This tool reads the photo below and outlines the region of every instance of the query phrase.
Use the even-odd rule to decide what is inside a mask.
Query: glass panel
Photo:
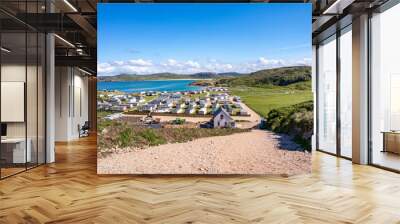
[[[398,32],[398,21],[400,21],[400,3],[392,8],[380,14],[374,15],[372,19],[372,57],[371,92],[371,115],[372,159],[372,163],[393,169],[400,170],[400,105],[399,101],[400,95],[400,66],[398,54],[400,51],[400,32]]]
[[[37,165],[38,155],[38,145],[37,141],[38,123],[37,117],[38,113],[37,109],[37,89],[38,69],[37,65],[38,61],[38,51],[37,47],[38,43],[38,37],[36,32],[30,32],[26,34],[28,39],[27,44],[28,53],[27,58],[27,97],[26,101],[27,105],[26,111],[27,109],[27,149],[31,151],[30,155],[31,157],[28,163],[28,168],[33,167]]]
[[[27,107],[27,151],[31,150],[30,157],[31,155],[30,162],[27,163],[27,167],[29,168],[37,166],[38,162],[38,106],[38,64],[39,60],[38,55],[38,33],[34,30],[29,30],[28,28],[27,33],[27,97],[26,101]],[[32,1],[27,3],[26,13],[37,13],[39,10],[39,6],[37,1]],[[37,23],[38,21],[31,21],[38,17],[34,17],[30,22]]]
[[[340,77],[340,110],[341,132],[341,155],[347,157],[352,158],[352,36],[351,27],[344,30],[340,38],[340,70],[341,68]]]
[[[26,35],[24,31],[19,33],[2,33],[1,38],[2,48],[8,50],[1,50],[2,57],[1,58],[1,121],[3,127],[1,145],[1,155],[2,177],[8,176],[25,170],[26,161],[30,162],[30,150],[26,151],[26,134],[25,111],[26,71]]]
[[[39,32],[38,39],[39,37],[38,44],[38,57],[39,61],[38,62],[38,163],[41,164],[45,163],[45,107],[45,56],[46,58],[45,49],[45,35]]]
[[[332,153],[336,153],[336,42],[335,35],[328,40],[320,45],[318,49],[318,73],[318,118],[319,120],[318,125],[319,137],[318,141],[319,145],[319,149]]]
[[[16,173],[45,162],[45,76],[44,72],[45,58],[45,35],[29,28],[23,22],[16,20],[1,12],[0,13],[0,24],[1,56],[0,60],[1,70],[1,104],[2,140],[0,146],[0,177],[2,178]],[[35,1],[0,1],[0,6],[13,14],[32,13],[43,13],[45,10],[45,0]]]

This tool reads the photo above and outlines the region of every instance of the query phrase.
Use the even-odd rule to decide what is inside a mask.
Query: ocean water
[[[119,91],[133,93],[145,91],[165,91],[169,92],[182,91],[201,90],[201,87],[195,86],[189,86],[194,80],[150,80],[148,81],[129,81],[107,82],[103,82],[101,81],[97,83],[97,90],[117,90]]]

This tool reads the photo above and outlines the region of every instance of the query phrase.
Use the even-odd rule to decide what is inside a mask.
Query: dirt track
[[[98,173],[101,174],[267,174],[292,175],[310,172],[311,168],[311,154],[297,151],[281,150],[282,144],[285,149],[297,147],[286,137],[282,137],[267,131],[257,130],[249,132],[225,136],[213,137],[198,139],[190,142],[182,143],[169,144],[118,154],[114,154],[107,157],[98,159]]]

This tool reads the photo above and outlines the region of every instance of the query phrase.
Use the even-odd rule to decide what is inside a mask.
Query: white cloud
[[[112,63],[113,65],[120,66],[124,64],[124,62],[122,61],[113,61]]]
[[[301,65],[306,65],[311,66],[312,62],[312,59],[310,58],[304,58],[301,60],[296,61],[296,64]]]
[[[98,67],[97,69],[99,74],[106,73],[110,73],[114,71],[116,69],[108,63],[100,63],[99,62]]]
[[[277,65],[283,65],[285,62],[283,60],[279,59],[267,59],[263,57],[260,57],[258,60],[259,64],[264,65],[276,66]]]
[[[190,67],[195,68],[200,68],[201,67],[199,63],[197,62],[195,62],[190,60],[185,63],[185,64]]]
[[[239,63],[230,63],[219,61],[214,59],[201,62],[202,61],[188,60],[182,61],[174,59],[169,59],[160,62],[154,63],[150,60],[142,59],[135,59],[124,61],[117,61],[98,63],[98,71],[99,75],[115,75],[124,73],[127,74],[139,74],[141,75],[166,72],[182,74],[189,74],[201,72],[214,72],[218,73],[225,72],[235,72],[246,73],[253,72],[258,70],[272,68],[288,66],[305,65],[311,65],[311,58],[306,58],[290,61],[279,59],[272,59],[272,58],[261,57],[252,61],[247,61]]]
[[[145,67],[152,66],[152,62],[149,60],[139,59],[135,59],[137,60],[129,60],[128,63],[130,65],[137,66],[141,66]]]

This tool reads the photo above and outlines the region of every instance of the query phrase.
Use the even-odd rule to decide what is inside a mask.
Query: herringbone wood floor
[[[96,142],[93,137],[81,141],[57,145],[57,160],[55,164],[40,167],[10,178],[0,181],[0,223],[172,223],[374,223],[400,223],[400,175],[381,170],[373,167],[353,165],[348,161],[316,152],[313,156],[313,174],[292,177],[252,176],[139,176],[96,176]]]

